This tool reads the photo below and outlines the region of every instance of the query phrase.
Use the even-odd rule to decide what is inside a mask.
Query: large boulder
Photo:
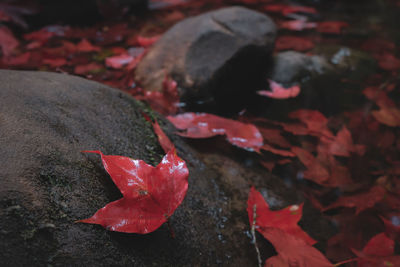
[[[136,70],[136,79],[148,90],[161,90],[163,80],[167,74],[178,82],[182,101],[192,105],[199,103],[213,103],[224,104],[224,110],[229,106],[235,107],[244,103],[252,91],[262,88],[261,84],[265,83],[265,74],[269,65],[269,58],[273,48],[276,32],[276,27],[273,21],[264,14],[241,7],[228,7],[183,20],[167,31],[148,53],[139,64]]]
[[[67,75],[41,72],[25,72],[0,70],[0,160],[2,164],[0,172],[0,262],[5,266],[202,266],[256,266],[257,257],[249,235],[249,228],[246,210],[246,202],[249,185],[253,184],[262,192],[274,209],[303,201],[295,189],[286,187],[280,179],[262,170],[255,163],[251,166],[241,164],[249,161],[234,157],[235,153],[250,158],[255,156],[226,144],[221,155],[195,150],[176,136],[171,136],[178,149],[178,153],[185,159],[190,171],[188,193],[182,204],[169,221],[176,236],[172,237],[166,224],[154,232],[146,235],[141,235],[110,232],[97,225],[79,224],[73,221],[89,217],[106,204],[122,197],[106,173],[97,155],[86,155],[79,152],[83,150],[100,150],[107,154],[116,154],[142,159],[151,164],[158,164],[163,154],[150,125],[142,117],[141,111],[151,112],[147,107],[123,93],[98,83]],[[325,226],[317,213],[308,207],[302,223],[312,236],[321,241],[328,236],[321,229]],[[273,249],[267,246],[268,241],[259,241],[264,257],[272,255]],[[172,125],[161,123],[168,133],[172,132]]]

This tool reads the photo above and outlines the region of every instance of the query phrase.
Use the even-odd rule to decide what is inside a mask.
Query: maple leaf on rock
[[[249,218],[250,224],[252,224],[254,215],[254,205],[256,212],[256,225],[257,229],[260,233],[264,235],[264,230],[268,230],[270,228],[278,228],[286,233],[294,236],[302,240],[306,243],[312,245],[316,243],[316,241],[310,237],[307,233],[302,230],[298,224],[302,216],[303,203],[299,205],[292,205],[285,208],[281,210],[275,211],[270,210],[268,203],[264,199],[260,192],[258,192],[253,186],[250,190],[247,205],[248,205],[247,210]]]
[[[108,204],[99,210],[90,218],[78,221],[78,222],[97,224],[101,225],[107,229],[113,231],[144,234],[152,232],[161,226],[174,212],[183,200],[186,194],[188,186],[188,176],[189,172],[185,162],[177,156],[175,149],[171,149],[156,167],[151,166],[141,160],[135,160],[128,157],[108,155],[104,155],[99,151],[83,151],[87,153],[95,153],[101,155],[103,165],[115,184],[121,191],[123,198]]]
[[[257,127],[252,124],[247,124],[237,121],[220,117],[212,114],[202,113],[193,113],[189,112],[173,116],[168,116],[167,119],[177,128],[181,130],[187,130],[184,132],[178,132],[177,134],[184,137],[195,138],[207,138],[219,135],[226,135],[229,142],[239,147],[252,151],[257,151],[258,153],[263,143],[263,138]]]

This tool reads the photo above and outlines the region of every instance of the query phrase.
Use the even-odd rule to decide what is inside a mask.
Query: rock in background
[[[219,108],[226,110],[230,108],[238,109],[242,106],[253,92],[263,87],[265,82],[265,75],[270,64],[270,57],[273,48],[276,32],[276,25],[267,15],[241,7],[229,7],[195,16],[180,22],[167,31],[142,60],[136,70],[136,79],[140,81],[143,87],[148,90],[161,90],[163,80],[167,74],[177,81],[180,89],[181,100],[190,105],[195,105],[201,103],[218,103]]]

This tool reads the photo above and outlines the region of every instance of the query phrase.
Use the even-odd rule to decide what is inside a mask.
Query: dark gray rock
[[[197,152],[176,136],[171,136],[178,148],[178,152],[186,161],[190,170],[189,189],[186,198],[170,220],[176,237],[172,238],[166,224],[151,234],[141,235],[110,232],[96,225],[78,224],[73,222],[88,217],[104,205],[122,197],[104,170],[97,155],[81,155],[80,150],[101,150],[107,154],[116,154],[141,159],[157,165],[163,154],[150,125],[142,118],[141,111],[151,112],[142,104],[123,93],[98,83],[71,76],[44,72],[25,72],[0,70],[0,160],[2,164],[0,171],[0,261],[4,266],[215,266],[256,266],[257,257],[248,235],[249,231],[246,204],[249,184],[253,184],[266,196],[272,207],[279,208],[302,201],[294,189],[287,188],[280,179],[264,171],[255,165],[250,167],[243,165],[244,160],[233,155],[244,152],[226,144],[222,155],[214,154],[215,144],[211,143],[211,152]],[[309,208],[303,224],[312,236],[322,241],[328,236],[321,229],[327,228],[316,212]],[[259,240],[265,258],[273,252],[267,242]],[[167,133],[173,132],[172,126],[160,120]],[[196,140],[207,144],[211,140]]]
[[[192,104],[196,102],[217,102],[227,104],[229,101],[232,106],[242,103],[252,90],[256,90],[259,84],[264,82],[265,74],[269,65],[269,58],[272,51],[276,33],[276,27],[273,21],[264,14],[241,7],[228,7],[186,19],[180,22],[167,31],[148,53],[139,64],[136,70],[136,78],[147,90],[161,90],[163,80],[165,75],[169,75],[178,82],[182,101]]]
[[[316,75],[320,75],[325,73],[329,71],[334,71],[333,66],[329,64],[327,60],[323,57],[317,56],[311,56],[301,53],[293,51],[285,51],[277,54],[274,58],[274,64],[271,72],[269,78],[279,83],[284,84],[298,83],[302,81],[306,80]]]

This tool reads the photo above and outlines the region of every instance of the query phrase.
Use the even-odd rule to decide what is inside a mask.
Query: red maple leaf
[[[369,267],[400,266],[400,256],[394,256],[394,249],[395,243],[391,238],[387,237],[385,233],[380,233],[371,238],[366,245],[362,251],[362,252],[356,251],[358,250],[353,249],[353,252],[359,257],[358,262],[358,267]]]
[[[340,207],[356,208],[356,214],[358,214],[367,208],[371,208],[375,206],[375,204],[383,199],[387,191],[381,186],[377,185],[377,186],[372,187],[369,191],[350,196],[344,196],[340,197],[337,201],[330,205],[324,208],[324,211],[335,208]]]
[[[92,45],[86,38],[83,38],[76,46],[76,50],[80,52],[97,52],[101,50],[101,48],[97,46]]]
[[[8,57],[11,55],[12,55],[13,51],[19,46],[19,41],[15,38],[13,34],[6,26],[2,26],[1,28],[0,26],[0,45],[3,56]]]
[[[298,96],[300,92],[300,87],[297,85],[293,86],[289,88],[284,88],[282,85],[275,82],[271,80],[269,80],[269,84],[271,89],[271,91],[267,91],[263,90],[256,92],[260,95],[265,96],[276,99],[283,99],[292,98]]]
[[[250,224],[254,223],[253,222],[254,210],[256,211],[256,221],[255,225],[260,233],[264,235],[264,231],[273,228],[277,228],[283,231],[287,234],[291,235],[301,240],[310,245],[316,244],[316,241],[310,237],[307,233],[302,230],[298,224],[302,216],[303,203],[299,205],[292,205],[285,208],[281,210],[275,211],[270,210],[268,203],[264,199],[262,195],[253,187],[252,187],[249,193],[249,196],[247,204],[248,205],[247,210],[249,218]]]
[[[259,151],[259,150],[263,144],[263,139],[261,134],[257,128],[252,124],[247,124],[237,121],[220,117],[212,114],[202,113],[192,113],[185,113],[174,116],[168,116],[169,121],[175,125],[175,127],[181,130],[185,130],[185,132],[179,132],[178,135],[191,138],[206,138],[218,135],[226,135],[229,142],[239,147],[252,151]]]
[[[127,157],[104,155],[99,151],[85,151],[83,152],[100,154],[104,167],[116,185],[121,191],[123,198],[108,204],[99,210],[90,218],[78,221],[85,223],[99,224],[109,230],[122,232],[146,234],[154,231],[166,222],[183,200],[186,194],[188,186],[188,170],[185,162],[177,156],[175,149],[171,149],[156,167],[151,166],[141,160],[135,160]]]
[[[317,27],[317,23],[313,22],[309,22],[304,20],[291,20],[289,21],[285,21],[280,23],[279,26],[281,29],[285,29],[297,31],[301,31],[307,29],[312,29]]]
[[[338,34],[340,34],[343,28],[345,28],[349,26],[350,25],[346,22],[340,21],[326,21],[324,22],[320,22],[317,27],[316,30],[321,33]]]
[[[302,37],[292,36],[279,36],[276,41],[275,48],[277,51],[286,50],[292,50],[304,52],[303,51],[311,50],[315,46],[313,42],[308,39]]]
[[[279,267],[283,266],[294,267],[333,267],[334,265],[327,260],[325,256],[318,250],[312,246],[308,244],[302,239],[288,233],[278,228],[269,227],[262,230],[262,235],[271,242],[278,254],[279,255],[271,257],[266,260],[265,267]]]

